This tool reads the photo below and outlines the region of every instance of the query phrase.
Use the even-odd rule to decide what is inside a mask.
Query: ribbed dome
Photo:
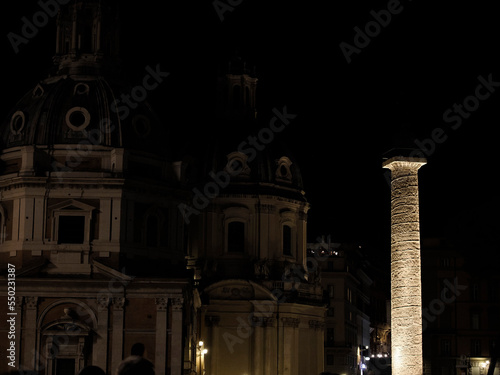
[[[237,194],[264,194],[277,195],[302,201],[306,200],[303,191],[303,184],[300,169],[289,150],[279,139],[279,134],[274,135],[272,141],[266,144],[259,142],[257,147],[249,141],[249,137],[258,137],[259,131],[267,125],[256,121],[232,121],[223,126],[219,122],[222,131],[210,137],[205,137],[189,147],[185,159],[187,167],[185,173],[188,185],[202,187],[207,183],[213,181],[213,176],[223,173],[230,176],[230,184],[220,193]]]
[[[117,78],[118,65],[119,29],[116,17],[117,5],[113,0],[108,2],[75,0],[62,7],[57,18],[56,52],[54,56],[54,72],[26,93],[0,125],[0,149],[7,149],[12,147],[34,145],[40,146],[88,144],[130,149],[163,155],[170,149],[165,146],[167,131],[146,102],[148,91],[154,89],[163,78],[164,74],[147,67],[148,75],[144,76],[143,86],[130,87]]]
[[[166,129],[145,101],[128,104],[120,98],[122,94],[130,96],[131,90],[120,83],[111,83],[99,76],[57,76],[43,81],[27,93],[16,105],[0,126],[2,149],[18,146],[34,145],[75,144],[83,142],[90,142],[94,145],[99,145],[165,153]]]

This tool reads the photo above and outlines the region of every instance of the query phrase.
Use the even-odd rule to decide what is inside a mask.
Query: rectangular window
[[[490,300],[497,300],[498,298],[498,281],[496,280],[491,280],[488,284],[489,301]]]
[[[235,222],[228,223],[228,252],[244,252],[245,230],[245,224],[242,222]]]
[[[441,258],[440,261],[440,266],[443,268],[449,268],[450,266],[450,259],[448,258]]]
[[[328,285],[328,290],[329,296],[330,298],[334,298],[334,285],[330,285],[332,284]]]
[[[334,355],[330,354],[328,354],[327,357],[327,365],[329,366],[333,366],[334,364]]]
[[[62,215],[59,216],[58,229],[58,244],[83,244],[85,235],[85,216],[68,216]]]
[[[56,358],[54,362],[55,372],[54,370],[55,375],[75,375],[75,359],[61,358]]]
[[[442,341],[441,339],[441,354],[444,356],[449,356],[451,353],[451,341],[447,339],[443,339]]]
[[[292,254],[292,230],[290,226],[284,224],[283,229],[283,254],[291,256]]]
[[[327,338],[326,336],[327,345],[331,345],[330,346],[334,344],[334,328],[327,328]]]
[[[352,302],[352,292],[350,288],[348,287],[346,290],[346,298],[351,304]]]
[[[159,221],[157,216],[155,215],[149,215],[146,222],[146,245],[149,247],[158,247],[159,241]]]
[[[479,313],[472,313],[471,316],[471,321],[472,329],[477,330],[481,329],[480,328],[480,318]]]
[[[471,339],[471,355],[474,356],[481,356],[481,341],[477,339],[473,339],[472,341]]]
[[[478,301],[479,297],[479,291],[480,293],[479,285],[478,283],[474,283],[472,287],[472,300],[474,301]]]

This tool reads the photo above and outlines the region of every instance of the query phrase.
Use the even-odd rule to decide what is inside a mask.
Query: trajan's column
[[[426,163],[426,159],[396,156],[384,161],[383,166],[391,171],[391,338],[392,344],[391,351],[392,375],[423,375],[422,339],[422,314],[421,281],[420,235],[419,214],[418,171],[420,167]]]

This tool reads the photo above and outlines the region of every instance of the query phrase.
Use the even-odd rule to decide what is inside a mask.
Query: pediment
[[[79,211],[77,210],[84,211],[91,211],[95,209],[95,207],[73,199],[70,199],[50,206],[47,208],[51,211],[56,210],[64,210]]]

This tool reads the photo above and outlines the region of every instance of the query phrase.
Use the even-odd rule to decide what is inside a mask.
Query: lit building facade
[[[373,281],[369,274],[370,265],[359,249],[359,245],[332,243],[323,239],[317,243],[308,243],[309,256],[314,259],[320,272],[322,286],[324,290],[324,298],[327,309],[325,324],[324,349],[325,353],[325,374],[358,374],[367,373],[370,360],[364,357],[369,357],[371,341],[370,335],[372,331],[370,318],[371,288]]]
[[[307,269],[306,236],[309,205],[304,194],[300,171],[291,155],[275,141],[252,154],[236,146],[251,133],[273,135],[294,117],[280,108],[266,124],[256,118],[255,101],[257,77],[237,60],[219,77],[217,143],[200,135],[200,144],[185,150],[181,159],[174,159],[166,142],[165,126],[144,99],[144,91],[159,83],[164,76],[155,68],[147,67],[143,86],[130,87],[117,76],[118,39],[114,2],[74,0],[62,9],[57,20],[56,50],[53,71],[22,98],[1,125],[0,180],[0,264],[14,266],[16,278],[16,334],[14,367],[49,375],[75,374],[87,365],[97,365],[112,375],[136,342],[142,342],[157,374],[241,374],[282,375],[321,374],[324,366],[324,316],[323,291],[318,277]],[[0,313],[6,315],[7,304],[3,293]],[[3,353],[10,349],[4,339],[0,344]],[[12,369],[2,362],[0,372]]]
[[[487,374],[489,370],[493,374],[500,374],[500,367],[497,361],[493,371],[490,366],[494,366],[497,355],[500,332],[500,317],[499,313],[500,297],[500,277],[495,270],[496,264],[484,264],[480,267],[475,263],[484,261],[476,259],[470,249],[459,249],[437,237],[423,240],[422,249],[422,258],[423,268],[428,276],[423,281],[423,326],[425,374],[476,375]]]
[[[204,359],[206,374],[230,375],[236,373],[262,375],[281,374],[285,375],[320,374],[323,369],[324,304],[322,286],[307,267],[306,236],[309,205],[304,194],[300,170],[290,154],[277,139],[276,130],[286,125],[285,121],[293,121],[293,115],[283,118],[286,108],[275,109],[267,122],[256,117],[255,100],[257,78],[241,58],[233,58],[220,74],[218,85],[218,104],[215,125],[199,144],[192,145],[183,163],[187,185],[193,193],[191,204],[179,207],[189,221],[188,232],[190,243],[187,257],[189,265],[194,271],[201,302],[199,335],[208,349]],[[262,142],[253,148],[248,144],[242,149],[242,142],[249,139],[253,135]],[[204,197],[210,198],[203,210],[196,209]]]
[[[109,374],[114,373],[124,357],[128,356],[133,343],[141,342],[145,345],[148,358],[154,362],[157,374],[181,375],[185,368],[195,368],[190,351],[194,349],[192,276],[185,269],[184,221],[176,206],[183,193],[177,186],[178,177],[164,145],[164,127],[145,102],[125,112],[113,107],[122,93],[137,94],[113,74],[118,51],[118,41],[115,20],[116,9],[99,1],[74,1],[62,9],[57,20],[56,49],[53,72],[30,90],[17,104],[1,125],[0,180],[0,262],[4,271],[7,266],[15,272],[15,305],[11,305],[15,319],[14,359],[11,367],[2,357],[1,372],[19,368],[47,375],[72,374],[91,364],[99,366]],[[0,308],[3,316],[8,316],[6,297],[2,292]],[[1,339],[0,349],[4,354],[9,350],[10,341]],[[8,335],[2,323],[2,338]]]

